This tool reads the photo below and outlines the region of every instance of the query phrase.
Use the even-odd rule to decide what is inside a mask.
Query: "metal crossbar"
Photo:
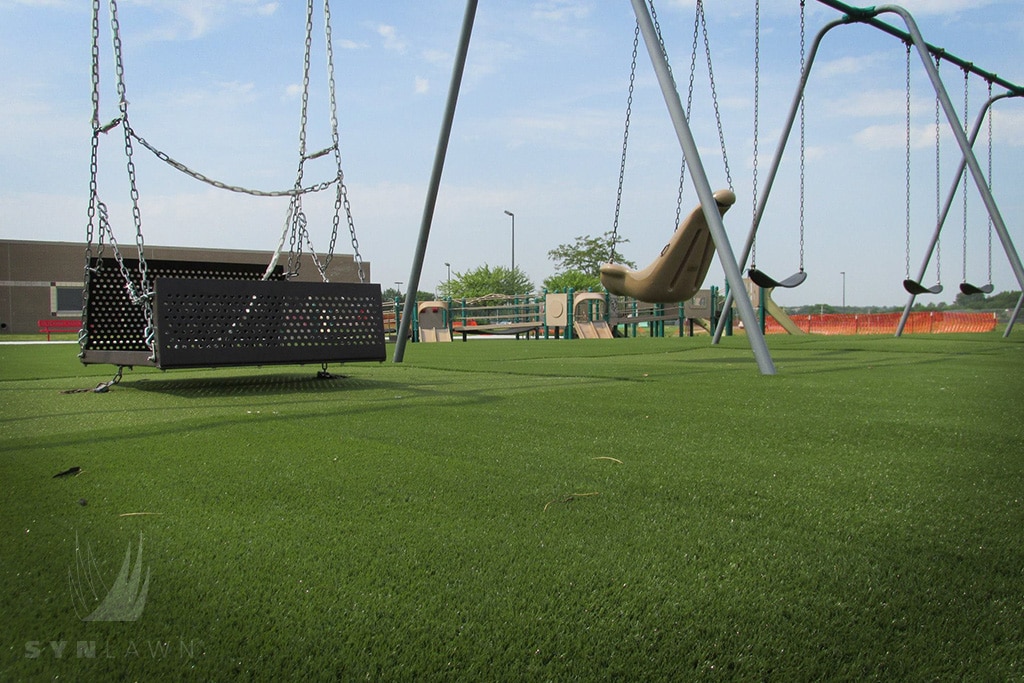
[[[909,44],[913,42],[913,37],[910,33],[897,28],[877,18],[878,7],[869,7],[865,8],[852,6],[837,0],[816,0],[820,3],[844,13],[848,22],[864,23],[881,30],[900,39]],[[1000,77],[996,74],[985,70],[947,51],[943,48],[925,42],[924,46],[934,57],[951,63],[990,82],[1006,88],[1017,96],[1024,96],[1024,87]]]

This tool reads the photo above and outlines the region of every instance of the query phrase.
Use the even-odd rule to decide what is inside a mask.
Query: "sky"
[[[635,20],[627,0],[481,0],[419,289],[431,291],[449,276],[479,268],[516,265],[538,286],[556,270],[547,252],[582,236],[600,236],[613,227]],[[119,13],[129,114],[135,131],[176,160],[228,184],[269,191],[291,188],[296,172],[306,4],[293,0],[119,0]],[[892,305],[905,303],[906,249],[905,49],[899,40],[861,24],[835,29],[823,40],[805,98],[804,285],[775,293],[782,305]],[[343,165],[360,252],[383,288],[407,286],[464,9],[462,0],[333,1],[331,17]],[[83,0],[0,0],[0,238],[82,241],[86,239],[91,105],[91,4]],[[705,13],[726,154],[719,141],[703,45],[695,67],[691,127],[713,189],[728,187],[725,158],[738,201],[724,219],[734,251],[740,252],[752,219],[754,173],[754,0],[709,0]],[[135,158],[145,243],[154,245],[273,250],[283,229],[288,201],[232,194],[198,183],[137,148]],[[624,255],[642,267],[656,256],[675,227],[680,149],[647,53],[640,44],[618,230]],[[1024,9],[1019,0],[915,0],[906,2],[926,40],[1016,84],[1024,84]],[[761,187],[800,73],[798,0],[761,0],[757,160]],[[917,55],[912,59],[909,269],[916,276],[936,220],[935,96]],[[799,156],[796,136],[783,158],[757,242],[757,266],[780,279],[799,269]],[[1017,97],[994,105],[992,191],[1018,250],[1024,249],[1024,101]],[[940,243],[942,294],[921,301],[952,301],[964,276],[964,242],[969,282],[988,281],[988,227],[974,184],[968,193],[966,241],[959,193]],[[120,132],[102,136],[98,183],[120,243],[135,243]],[[686,98],[694,24],[694,0],[657,0],[656,7],[670,62]],[[316,2],[307,145],[318,150],[330,143],[321,1]],[[101,118],[105,123],[118,115],[106,1],[101,18]],[[306,199],[312,243],[321,252],[330,242],[333,196]],[[939,185],[944,199],[960,156],[944,119],[939,133]],[[1019,288],[998,238],[993,235],[992,280],[997,292]],[[944,63],[940,70],[958,112],[964,107],[964,77],[957,67]],[[839,12],[807,0],[807,41]],[[970,121],[987,95],[985,82],[973,76],[967,84]],[[330,163],[310,162],[306,181],[330,179]],[[683,214],[699,204],[687,173]],[[353,252],[344,220],[336,252]],[[725,285],[723,271],[716,262],[705,284]],[[988,167],[984,135],[977,148],[982,168]],[[924,283],[938,278],[934,258]]]

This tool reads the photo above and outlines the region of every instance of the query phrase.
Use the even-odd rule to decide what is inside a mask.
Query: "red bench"
[[[47,319],[42,319],[38,320],[39,332],[47,334],[47,341],[50,341],[52,333],[76,333],[81,327],[81,320],[72,318],[51,318]]]

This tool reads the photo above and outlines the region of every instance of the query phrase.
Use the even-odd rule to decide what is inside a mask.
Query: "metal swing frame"
[[[646,0],[630,0],[683,154],[690,166],[690,179],[694,187],[728,282],[734,290],[743,287],[743,279],[722,220],[720,211],[709,182],[680,97]],[[416,291],[419,284],[446,154],[477,8],[478,0],[467,0],[464,16],[431,176],[421,222],[419,235],[408,282],[409,291]],[[776,370],[752,304],[747,297],[737,300],[740,316],[747,328],[749,342],[760,373],[774,376]],[[407,339],[410,334],[415,302],[410,296],[404,305],[394,357],[395,362],[402,362]]]
[[[103,127],[99,122],[99,0],[93,2],[93,129],[89,215],[79,359],[84,363],[151,366],[163,369],[198,367],[381,361],[386,358],[380,285],[366,283],[341,169],[335,98],[329,0],[324,1],[333,145],[310,155],[305,148],[313,0],[307,3],[307,26],[298,174],[292,190],[264,192],[227,185],[195,172],[156,149],[132,130],[128,118],[116,0],[109,0],[121,116]],[[284,233],[269,266],[251,264],[146,260],[132,154],[134,140],[175,168],[216,187],[258,196],[291,197]],[[119,126],[123,129],[139,258],[123,258],[96,188],[99,136]],[[334,228],[329,252],[321,263],[309,240],[300,200],[304,194],[325,189],[336,185]],[[346,213],[361,282],[328,283],[327,267],[333,254],[342,206]],[[335,179],[308,187],[301,186],[304,162],[330,153],[334,155],[338,170]],[[324,282],[305,282],[286,279],[297,274],[304,243],[308,248]],[[290,229],[291,239],[287,274],[277,262]],[[98,254],[92,253],[93,231],[99,222]],[[115,256],[103,257],[104,239],[110,243]]]
[[[754,217],[744,250],[741,265],[746,262],[794,124],[816,55],[824,36],[836,27],[852,24],[865,24],[898,38],[917,50],[962,155],[962,162],[968,168],[982,198],[1018,283],[1024,292],[1024,268],[1001,214],[954,107],[932,60],[933,56],[951,63],[992,83],[1007,88],[1007,92],[993,99],[1024,96],[1024,87],[1010,82],[925,41],[912,15],[905,9],[896,5],[881,5],[868,8],[858,8],[833,0],[815,0],[820,3],[842,12],[844,16],[827,23],[819,31],[812,42],[780,137]],[[895,14],[902,19],[908,30],[903,31],[877,18],[881,14]],[[713,343],[719,343],[727,321],[724,315],[714,333]],[[1024,301],[1023,294],[1008,324],[1006,334],[1011,330]],[[725,305],[727,311],[735,294],[730,290]],[[941,224],[934,235],[937,242]],[[914,303],[912,294],[908,308]],[[736,300],[741,303],[745,296]]]

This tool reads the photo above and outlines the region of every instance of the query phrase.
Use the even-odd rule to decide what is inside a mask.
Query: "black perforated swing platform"
[[[147,345],[144,309],[129,299],[123,275],[114,258],[94,259],[90,268],[84,326],[87,333],[80,356],[82,363],[127,366],[152,366],[162,369],[226,366],[382,361],[386,358],[380,284],[285,281],[279,266],[270,280],[262,280],[266,268],[258,264],[182,262],[146,259],[146,272],[154,287],[153,313],[155,337],[152,352]],[[139,286],[138,261],[124,259],[125,268]]]

